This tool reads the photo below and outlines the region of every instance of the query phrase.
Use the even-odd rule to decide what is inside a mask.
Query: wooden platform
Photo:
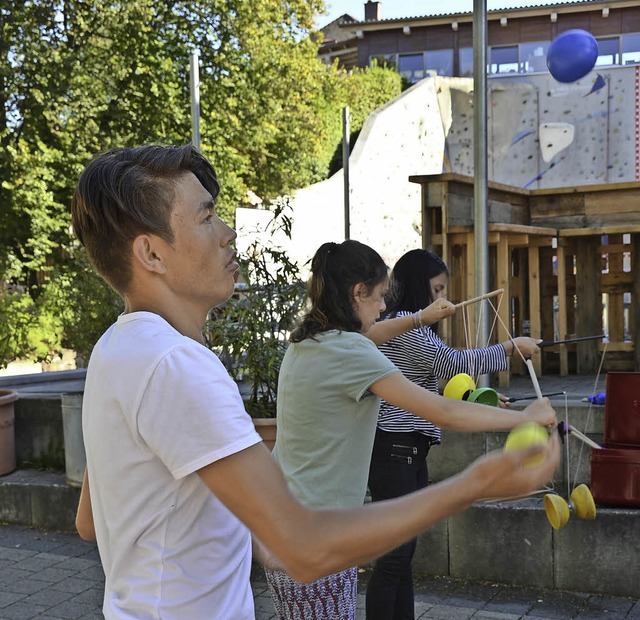
[[[606,334],[606,341],[585,341],[548,350],[534,362],[537,373],[554,372],[562,375],[597,373],[604,352],[603,370],[631,371],[640,369],[640,353],[636,344],[640,327],[640,279],[634,277],[640,270],[640,211],[637,200],[640,182],[553,189],[530,190],[494,183],[488,184],[488,258],[491,290],[504,289],[504,299],[497,309],[499,317],[491,342],[504,341],[508,336],[529,335],[549,340]],[[409,180],[422,186],[423,246],[442,256],[451,271],[448,294],[450,300],[457,303],[475,296],[476,265],[473,178],[450,173],[438,175],[410,176]],[[455,316],[445,324],[444,334],[446,342],[461,348],[474,345],[466,341],[465,334],[477,334],[477,312],[467,317]],[[509,370],[500,376],[500,387],[508,388],[512,375],[523,371],[517,360]]]

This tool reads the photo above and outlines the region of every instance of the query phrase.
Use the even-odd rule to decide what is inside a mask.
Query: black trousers
[[[428,469],[426,459],[430,445],[430,439],[418,432],[398,433],[387,432],[377,429],[370,468],[369,481],[369,489],[373,501],[380,501],[405,495],[428,485]],[[411,565],[418,541],[413,539],[376,560],[366,593],[366,620],[414,620],[414,603],[413,578]]]

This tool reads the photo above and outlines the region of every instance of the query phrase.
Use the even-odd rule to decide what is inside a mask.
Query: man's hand
[[[493,451],[477,459],[461,475],[468,477],[470,488],[478,489],[478,497],[484,500],[492,500],[525,497],[538,490],[551,479],[559,464],[560,458],[560,447],[559,436],[557,432],[553,432],[546,444],[522,450],[506,452],[502,450]],[[530,459],[539,455],[544,457],[542,463],[532,466],[527,464]]]

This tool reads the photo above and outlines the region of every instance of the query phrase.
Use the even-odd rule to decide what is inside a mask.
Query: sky
[[[474,0],[386,0],[381,3],[382,19],[389,19],[438,14],[446,14],[460,12],[472,12]],[[364,8],[365,0],[326,0],[326,4],[329,11],[328,15],[320,16],[317,21],[318,27],[324,26],[345,13],[347,13],[360,20],[364,20]],[[487,9],[515,8],[534,4],[539,5],[548,4],[543,0],[536,2],[529,0],[487,0]]]

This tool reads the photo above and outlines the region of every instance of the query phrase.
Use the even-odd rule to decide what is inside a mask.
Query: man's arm
[[[543,463],[534,467],[524,467],[524,461],[537,451],[508,452],[496,451],[482,457],[458,475],[411,494],[392,500],[371,503],[354,509],[332,510],[310,510],[293,498],[277,465],[265,447],[258,444],[207,466],[198,472],[202,479],[216,495],[268,548],[281,566],[298,581],[308,582],[352,566],[368,562],[413,537],[442,519],[465,509],[480,499],[524,496],[538,489],[551,478],[561,455],[556,433],[543,449],[545,456]]]
[[[89,541],[95,541],[96,537],[91,502],[88,475],[86,469],[85,470],[75,522],[76,528],[82,539]]]

